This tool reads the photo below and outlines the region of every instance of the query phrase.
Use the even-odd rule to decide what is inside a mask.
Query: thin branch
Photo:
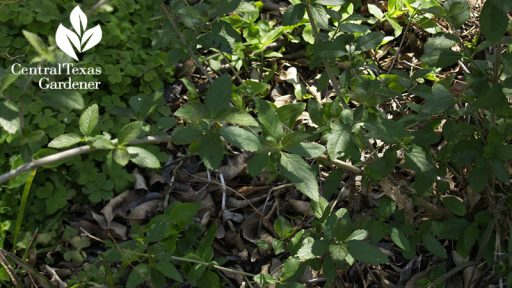
[[[328,162],[330,164],[347,171],[357,174],[362,174],[363,170],[362,169],[351,164],[350,163],[335,159],[329,159],[326,155],[322,155],[316,158],[320,160]]]
[[[24,164],[15,169],[1,175],[0,176],[0,184],[1,184],[23,173],[40,167],[58,162],[76,156],[83,154],[88,153],[99,150],[89,145],[85,145],[78,147],[74,148],[53,154]],[[138,139],[133,140],[128,143],[130,145],[147,144],[167,142],[171,140],[171,136],[146,136],[146,137]],[[117,138],[111,141],[114,145],[117,144]]]

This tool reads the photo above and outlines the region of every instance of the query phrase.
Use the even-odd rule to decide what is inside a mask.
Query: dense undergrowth
[[[118,287],[497,287],[491,285],[512,285],[512,244],[510,224],[512,155],[512,42],[509,33],[511,1],[317,0],[281,2],[273,1],[88,1],[43,1],[3,0],[0,4],[0,168],[0,227],[0,282],[5,286]],[[92,25],[100,24],[104,36],[100,43],[74,61],[56,47],[54,34],[59,23],[70,26],[66,17],[78,3]],[[100,67],[101,73],[72,75],[73,81],[101,82],[98,90],[46,90],[38,86],[42,76],[56,82],[67,80],[62,76],[15,75],[12,67],[55,67],[69,62],[78,67]]]

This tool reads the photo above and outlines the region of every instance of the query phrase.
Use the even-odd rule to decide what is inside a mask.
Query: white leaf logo
[[[87,30],[87,16],[77,5],[70,14],[70,19],[74,32],[61,24],[59,26],[56,32],[56,42],[58,47],[66,54],[76,60],[79,60],[75,50],[79,53],[85,52],[98,44],[102,38],[102,31],[99,25]]]

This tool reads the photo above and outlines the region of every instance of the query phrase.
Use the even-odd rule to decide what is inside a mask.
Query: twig
[[[400,43],[397,50],[397,53],[393,59],[387,72],[387,74],[390,74],[391,71],[394,67],[396,62],[400,56],[401,52],[407,33],[410,28],[412,17],[413,17],[415,13],[414,13],[409,17],[407,25],[403,33]]]
[[[58,162],[76,156],[87,153],[100,150],[89,145],[85,145],[78,147],[74,148],[41,158],[22,165],[17,168],[10,171],[6,173],[0,175],[0,184],[4,183],[10,179],[19,175],[23,173],[40,167]],[[171,136],[146,136],[146,137],[138,139],[133,140],[128,143],[129,145],[146,144],[168,142],[171,140]],[[117,144],[117,139],[112,140],[112,144]]]
[[[191,259],[175,256],[171,256],[171,259],[178,261],[193,263],[200,264],[213,267],[214,268],[220,271],[231,273],[238,274],[250,277],[254,277],[255,275],[251,273],[246,272],[233,269],[213,264],[205,262],[199,260]]]
[[[329,163],[330,164],[347,171],[357,174],[362,174],[363,170],[362,169],[351,164],[350,163],[335,159],[329,159],[326,155],[322,155],[316,158],[319,160],[324,161],[325,161]]]

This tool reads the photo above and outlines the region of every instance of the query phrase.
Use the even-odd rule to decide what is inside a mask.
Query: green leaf
[[[308,237],[303,240],[301,248],[298,250],[296,256],[300,259],[298,260],[304,261],[315,258],[316,257],[313,253],[312,251],[312,247],[315,241],[312,237]]]
[[[293,5],[289,5],[287,9],[284,13],[282,19],[282,25],[287,26],[295,25],[296,24],[300,22],[301,22],[304,17],[305,11],[305,4],[301,3],[300,3]]]
[[[311,15],[312,19],[311,20],[315,22],[320,29],[328,30],[329,28],[329,24],[328,19],[329,21],[329,16],[323,6],[319,4],[315,4],[310,7]]]
[[[40,97],[46,105],[59,110],[63,112],[67,112],[70,109],[76,110],[80,110],[84,108],[84,101],[83,97],[79,91],[75,90],[49,90],[44,92]]]
[[[290,128],[293,128],[294,124],[299,116],[301,115],[307,105],[304,103],[292,103],[279,107],[276,111],[281,122],[282,123]]]
[[[384,38],[384,33],[380,32],[371,32],[359,38],[357,43],[356,50],[366,51],[374,49],[376,49],[380,44]]]
[[[237,125],[242,126],[257,126],[259,125],[257,121],[248,113],[244,111],[239,110],[235,108],[232,108],[227,110],[216,118],[216,120],[220,121],[224,121],[228,123]]]
[[[128,163],[130,159],[130,155],[128,151],[123,146],[122,148],[118,148],[113,150],[112,153],[113,158],[115,162],[119,164],[120,166],[124,166]]]
[[[170,259],[163,259],[160,261],[158,261],[154,267],[168,278],[176,281],[182,283],[183,279],[180,273],[177,269],[170,261]]]
[[[215,115],[222,110],[230,107],[231,98],[232,90],[232,84],[230,76],[227,74],[223,74],[222,76],[216,79],[208,90],[205,100],[205,104],[212,116]]]
[[[139,147],[126,147],[126,149],[130,155],[130,160],[134,163],[142,167],[151,168],[160,168],[160,163],[156,156],[154,155],[150,152],[149,151]]]
[[[329,247],[329,251],[331,258],[335,260],[336,261],[343,261],[346,257],[348,254],[348,249],[346,244],[330,244]]]
[[[128,288],[133,288],[138,287],[143,283],[144,283],[145,279],[150,279],[150,269],[147,263],[141,263],[134,267],[129,274],[127,279],[126,286]]]
[[[220,166],[221,162],[224,157],[224,146],[220,136],[210,131],[205,134],[200,138],[199,143],[198,151],[199,155],[207,168],[212,170],[216,169]]]
[[[100,138],[97,138],[92,142],[92,146],[98,149],[114,149],[115,147],[115,146],[112,142],[112,141],[103,137],[98,137]]]
[[[204,104],[197,102],[188,102],[178,109],[174,114],[176,116],[182,118],[187,121],[190,122],[198,122],[203,119],[209,119],[209,118],[206,107]]]
[[[331,159],[336,159],[342,155],[347,149],[349,145],[350,139],[350,131],[343,126],[336,122],[331,123],[331,131],[327,135],[327,151]]]
[[[262,172],[264,168],[266,168],[270,161],[270,157],[269,157],[268,153],[256,153],[248,160],[247,164],[247,168],[248,172],[252,177],[256,177],[258,175]]]
[[[274,226],[275,231],[280,238],[282,239],[287,238],[293,235],[294,228],[288,220],[282,216],[279,216],[274,222],[273,226]]]
[[[442,245],[432,234],[428,233],[422,236],[423,244],[424,244],[426,249],[436,256],[444,259],[448,257],[446,251]]]
[[[406,236],[402,231],[395,227],[393,227],[391,231],[391,238],[394,243],[400,248],[406,251],[410,249],[410,245],[408,240]]]
[[[356,260],[366,264],[383,264],[389,262],[388,257],[375,246],[366,242],[362,241],[354,240],[356,241],[348,241],[348,249],[350,253]]]
[[[373,4],[368,3],[367,5],[368,9],[368,12],[375,17],[380,20],[381,20],[384,18],[384,14],[381,9],[377,6]]]
[[[142,130],[143,124],[141,121],[135,121],[130,123],[129,123],[122,127],[118,134],[118,144],[120,145],[124,145],[137,138]]]
[[[80,130],[83,135],[87,136],[91,135],[93,131],[97,125],[99,118],[98,104],[94,104],[89,107],[81,114],[79,122],[79,126]]]
[[[391,144],[399,143],[401,139],[407,136],[407,132],[401,123],[397,122],[396,120],[392,120],[378,116],[379,117],[373,117],[369,119],[364,123],[365,127],[368,131],[367,136],[371,138],[378,139],[382,140],[384,143]]]
[[[285,261],[283,265],[281,278],[283,279],[287,279],[293,276],[299,269],[301,263],[299,259],[294,257],[290,257]]]
[[[460,198],[456,196],[452,195],[448,195],[441,198],[442,201],[444,206],[454,214],[458,216],[464,216],[466,213],[466,209],[464,205],[464,201]]]
[[[172,135],[172,142],[178,145],[190,144],[191,143],[198,140],[202,135],[202,131],[198,128],[189,125],[187,126],[178,126],[173,130]]]
[[[472,248],[477,241],[480,235],[480,231],[477,224],[475,223],[470,224],[465,230],[463,235],[464,243],[464,248],[467,253],[470,253]],[[510,244],[510,239],[509,242]]]
[[[15,134],[19,130],[20,126],[18,108],[15,104],[9,101],[0,101],[0,126],[10,134]]]
[[[397,151],[394,147],[389,149],[387,149],[382,158],[376,160],[367,165],[366,172],[369,176],[376,180],[381,180],[392,172],[397,161]]]
[[[345,0],[317,0],[313,2],[315,3],[324,5],[335,6],[340,6],[344,4],[345,2]]]
[[[420,146],[414,145],[405,152],[406,160],[406,167],[413,169],[416,173],[416,178],[413,187],[419,191],[423,192],[429,189],[434,181],[435,181],[436,175],[435,167],[431,159]]]
[[[256,108],[258,119],[262,125],[263,130],[268,134],[274,138],[278,140],[282,137],[283,133],[284,133],[282,125],[280,121],[277,113],[269,102],[262,100],[256,98]]]
[[[502,5],[501,1],[492,1],[490,0],[485,2],[480,14],[480,28],[481,32],[490,43],[495,44],[501,41],[507,30],[508,22],[508,17],[506,12]]]
[[[461,58],[461,54],[450,49],[457,44],[455,41],[447,38],[444,36],[439,36],[437,37],[430,37],[427,41],[424,48],[424,54],[421,59],[422,62],[432,67],[446,67],[454,64]]]
[[[260,141],[257,136],[250,132],[244,129],[237,127],[229,126],[220,128],[220,133],[225,140],[239,148],[252,152],[258,151],[261,147]]]
[[[48,50],[47,46],[39,36],[31,32],[24,30],[22,30],[22,32],[25,37],[29,42],[34,49],[36,50],[39,55],[48,60],[53,61],[53,55],[50,54]]]
[[[463,24],[467,22],[471,16],[470,11],[470,7],[467,0],[450,0],[443,3],[446,10],[446,15],[449,21],[455,29],[459,29]]]
[[[319,189],[317,180],[315,175],[310,168],[307,162],[304,161],[300,156],[286,153],[282,152],[281,155],[280,163],[282,170],[282,174],[289,180],[296,185],[299,191],[314,201],[319,201]]]
[[[346,241],[357,240],[363,240],[367,238],[368,234],[368,233],[366,230],[362,229],[358,229],[354,231],[353,231],[350,236],[346,239]]]
[[[57,137],[52,140],[48,145],[48,147],[53,148],[57,148],[57,149],[69,147],[81,142],[81,137],[78,135],[74,134],[70,133],[72,134],[64,134]]]
[[[287,149],[290,153],[297,154],[304,157],[309,158],[315,158],[320,156],[324,154],[326,149],[323,145],[317,143],[301,142],[288,148]]]

